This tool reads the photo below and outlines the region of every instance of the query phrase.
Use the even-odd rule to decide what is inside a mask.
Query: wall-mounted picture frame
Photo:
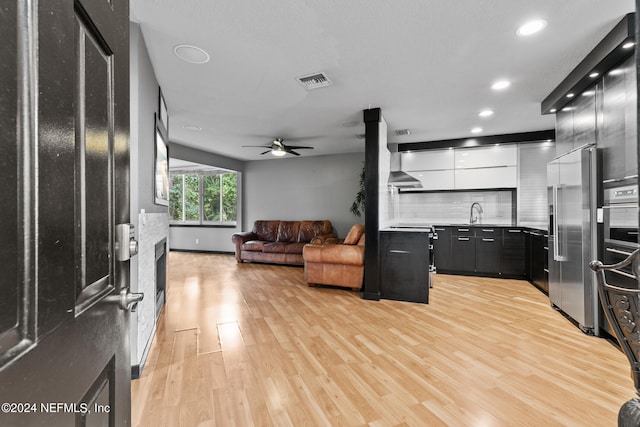
[[[164,129],[166,134],[168,135],[169,123],[168,112],[166,102],[163,95],[161,87],[159,89],[159,103],[158,107],[159,123]]]
[[[161,127],[160,121],[158,115],[155,115],[155,132],[154,153],[155,151],[154,180],[154,203],[160,205],[169,206],[169,149],[167,141],[167,135],[166,130]]]

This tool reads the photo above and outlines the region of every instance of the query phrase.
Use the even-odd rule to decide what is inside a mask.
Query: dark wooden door
[[[127,0],[65,0],[39,1],[5,0],[0,6],[1,59],[0,64],[0,133],[2,152],[0,159],[0,185],[5,199],[0,214],[2,271],[0,285],[0,426],[124,426],[130,424],[130,404],[129,313],[119,307],[120,293],[128,290],[129,268],[126,251],[129,246],[127,229],[117,225],[129,223],[129,8]],[[116,230],[124,231],[125,241],[118,242]]]

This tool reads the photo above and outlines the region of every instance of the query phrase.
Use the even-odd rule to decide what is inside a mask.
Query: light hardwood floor
[[[303,280],[303,268],[237,263],[231,255],[169,253],[168,303],[160,317],[157,331],[141,378],[132,382],[133,426],[480,426],[615,426],[618,407],[635,394],[625,356],[604,339],[586,336],[549,306],[548,298],[525,281],[435,275],[428,305],[388,301],[364,301],[353,291],[334,288],[308,288]]]

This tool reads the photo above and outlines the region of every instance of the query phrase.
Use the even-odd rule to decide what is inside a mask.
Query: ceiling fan
[[[299,156],[300,154],[292,150],[309,149],[313,149],[313,147],[307,146],[300,146],[288,145],[284,144],[282,138],[274,138],[270,145],[252,146],[242,146],[245,147],[251,147],[268,148],[268,150],[259,154],[263,155],[270,152],[272,155],[280,157],[286,155],[287,153]]]

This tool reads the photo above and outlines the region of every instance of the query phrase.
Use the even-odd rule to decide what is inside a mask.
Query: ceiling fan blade
[[[295,142],[311,140],[322,138],[322,136],[316,135],[311,135],[313,136],[299,137],[283,137],[284,141],[290,141]]]
[[[289,150],[291,149],[286,149],[286,152],[292,154],[296,156],[300,156],[300,154],[295,152],[296,151]]]
[[[259,154],[262,155],[267,154],[268,153],[272,151],[273,150],[269,150],[265,151]]]
[[[300,146],[288,145],[285,147],[292,149],[314,149],[314,147],[306,146]]]
[[[249,145],[244,145],[241,147],[249,147],[266,148],[271,148],[271,146],[269,145],[252,146]]]

